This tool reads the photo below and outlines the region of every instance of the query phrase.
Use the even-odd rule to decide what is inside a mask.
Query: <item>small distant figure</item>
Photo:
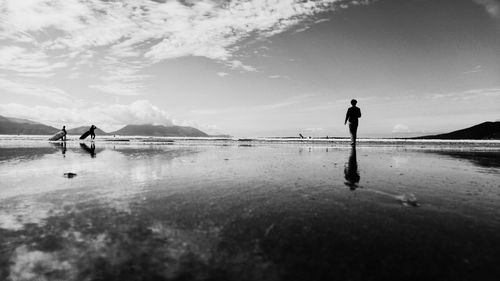
[[[303,139],[304,139],[304,136],[303,135],[299,133],[300,138]]]
[[[91,138],[92,140],[95,139],[95,134],[94,130],[97,128],[95,125],[91,125],[90,130],[89,128]]]
[[[351,102],[352,107],[348,108],[344,124],[348,124],[346,123],[349,122],[349,128],[351,136],[351,145],[355,147],[357,135],[358,121],[358,120],[361,116],[361,110],[356,105],[358,100],[352,99]]]
[[[65,127],[64,125],[61,131],[63,132],[63,135],[62,140],[65,141],[66,141],[67,132],[65,128]]]

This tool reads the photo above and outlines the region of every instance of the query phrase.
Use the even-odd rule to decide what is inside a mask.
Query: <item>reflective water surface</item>
[[[172,144],[150,144],[99,142],[40,142],[0,142],[0,280],[391,280],[397,278],[403,280],[499,280],[500,270],[497,265],[500,258],[500,149],[449,149],[413,147],[363,146],[356,148],[325,144],[222,144],[188,145],[176,142]]]

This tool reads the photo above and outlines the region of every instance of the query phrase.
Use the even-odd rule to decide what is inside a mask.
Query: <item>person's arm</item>
[[[349,110],[348,108],[346,115],[345,121],[344,124],[346,124],[349,118]]]
[[[361,118],[361,110],[359,108],[359,117],[357,118]]]

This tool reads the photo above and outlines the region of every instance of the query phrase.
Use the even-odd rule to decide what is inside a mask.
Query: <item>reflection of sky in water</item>
[[[463,153],[444,154],[419,150],[382,147],[360,147],[353,153],[350,148],[293,145],[221,146],[96,144],[94,149],[69,142],[65,147],[40,143],[20,148],[0,146],[0,279],[23,280],[92,280],[106,277],[110,280],[125,280],[135,273],[143,277],[132,280],[204,279],[227,280],[299,280],[303,276],[330,277],[332,265],[342,279],[358,279],[341,269],[357,267],[347,262],[357,255],[366,254],[362,259],[380,266],[381,273],[390,262],[399,261],[415,247],[430,251],[437,247],[425,237],[432,237],[449,257],[459,254],[467,255],[469,263],[484,262],[483,257],[472,250],[456,250],[453,244],[474,243],[486,261],[496,258],[493,252],[481,248],[484,243],[500,243],[496,234],[500,228],[500,199],[498,166],[488,164],[488,159],[497,159],[499,152],[491,151],[480,155]],[[324,268],[321,263],[309,264],[312,272],[297,272],[296,262],[301,264],[321,258],[327,261]],[[433,264],[419,251],[414,258],[426,268]],[[389,252],[383,245],[389,241],[400,245]],[[402,264],[395,274],[403,275],[409,264]],[[378,248],[380,257],[371,259],[373,247]],[[461,234],[447,242],[448,235],[455,232]],[[66,172],[77,173],[75,178],[63,177]],[[336,253],[327,255],[320,249],[326,249]],[[458,262],[451,260],[450,265],[460,267]],[[481,237],[474,236],[475,231],[481,231]],[[345,247],[358,249],[351,253]],[[341,263],[337,254],[344,256]]]
[[[322,187],[343,188],[347,185],[354,189],[358,187],[384,194],[398,196],[410,193],[446,206],[468,194],[474,194],[473,198],[465,197],[466,201],[477,202],[497,197],[498,168],[490,168],[490,173],[485,174],[481,166],[476,165],[477,152],[472,159],[458,157],[459,153],[452,154],[456,159],[439,153],[422,153],[418,151],[384,148],[358,148],[357,153],[348,149],[315,147],[275,146],[242,147],[234,146],[220,146],[206,147],[194,146],[98,144],[91,154],[88,150],[71,143],[63,150],[55,145],[53,151],[43,147],[33,147],[3,154],[12,156],[0,162],[0,176],[2,180],[0,199],[15,198],[35,198],[47,193],[69,197],[74,201],[95,199],[104,200],[112,205],[125,205],[129,198],[153,194],[162,196],[178,190],[202,189],[223,190],[230,189],[245,192],[270,188],[278,188],[290,191]],[[62,176],[68,172],[77,173],[76,177],[69,179]],[[11,207],[4,212],[20,209]],[[1,148],[4,152],[13,148]]]

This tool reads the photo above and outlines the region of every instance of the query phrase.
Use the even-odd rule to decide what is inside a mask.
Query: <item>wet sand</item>
[[[493,145],[468,147],[414,146],[361,145],[354,150],[345,145],[332,144],[200,143],[148,143],[80,142],[13,141],[0,143],[0,280],[394,280],[500,280],[500,238],[500,147]],[[77,175],[69,178],[63,174],[72,172]]]

